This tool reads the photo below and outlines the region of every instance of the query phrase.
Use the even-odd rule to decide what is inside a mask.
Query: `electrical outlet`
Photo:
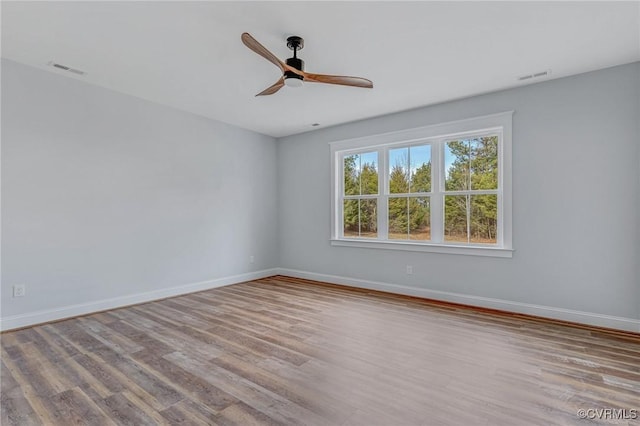
[[[253,255],[249,257],[249,261],[252,265],[254,263],[255,259]]]
[[[26,286],[24,285],[14,285],[13,288],[13,297],[24,297],[26,293]]]
[[[413,266],[411,265],[407,265],[406,268],[406,274],[411,275],[413,274]]]

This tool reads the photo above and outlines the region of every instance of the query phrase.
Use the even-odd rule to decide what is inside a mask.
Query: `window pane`
[[[360,202],[360,237],[377,238],[377,200],[373,199],[362,199]]]
[[[378,193],[378,156],[377,152],[370,152],[368,153],[356,154],[345,156],[343,161],[344,181],[344,195],[359,195],[364,194],[369,195]]]
[[[410,182],[410,193],[425,192],[431,192],[431,145],[422,145],[420,146],[413,146],[409,148],[410,170],[411,175]]]
[[[388,203],[389,209],[388,216],[389,220],[388,227],[388,239],[402,239],[406,240],[409,236],[408,231],[408,217],[407,213],[408,207],[408,199],[404,196],[399,198],[389,198]]]
[[[359,237],[359,200],[355,199],[350,199],[348,200],[344,200],[343,207],[343,229],[344,237]]]
[[[378,194],[378,156],[377,152],[361,153],[360,177],[361,183],[361,194]]]
[[[465,195],[459,196],[445,196],[444,239],[445,241],[458,242],[469,242],[467,220],[467,216],[469,196]]]
[[[343,161],[344,179],[344,195],[358,195],[360,192],[359,186],[360,172],[360,162],[359,155],[355,154],[353,155],[345,156]]]
[[[490,136],[470,140],[470,172],[471,190],[490,189],[498,189],[498,136]]]
[[[389,190],[391,194],[405,193],[409,193],[409,180],[408,176],[409,164],[409,149],[407,148],[389,149]]]
[[[388,229],[388,238],[397,240],[400,239],[405,240],[409,239],[414,240],[430,240],[430,210],[429,197],[395,197],[389,199],[388,203],[389,207],[388,218],[389,218]]]
[[[410,197],[408,201],[409,215],[409,239],[414,240],[431,240],[430,231],[430,201],[429,197]]]
[[[470,147],[469,140],[460,140],[447,142],[444,147],[445,161],[445,190],[451,191],[460,190],[469,190]]]
[[[470,241],[476,243],[497,244],[497,195],[472,195],[470,198],[471,211],[470,220]]]

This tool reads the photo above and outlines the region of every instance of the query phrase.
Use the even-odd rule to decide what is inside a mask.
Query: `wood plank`
[[[208,425],[215,426],[219,424],[216,420],[218,416],[218,414],[212,411],[206,406],[197,402],[185,399],[161,411],[160,414],[172,425],[181,425],[185,426],[190,425],[196,426],[201,425]]]
[[[111,419],[92,401],[78,388],[74,388],[55,395],[50,398],[52,404],[56,407],[55,418],[56,424],[66,424],[70,425],[75,424],[106,425],[115,425],[115,422]]]
[[[0,360],[0,365],[1,369],[0,374],[0,406],[2,409],[0,415],[0,424],[5,425],[37,425],[41,424],[32,407],[27,400],[20,385],[15,379],[4,363]]]
[[[237,399],[215,386],[207,382],[200,377],[187,371],[175,364],[146,350],[133,355],[134,359],[140,362],[160,376],[167,382],[171,383],[173,387],[177,387],[189,400],[198,402],[217,412],[222,410],[239,401]]]
[[[263,425],[274,426],[285,425],[272,419],[263,413],[240,401],[237,403],[223,410],[216,419],[216,424],[223,426],[258,426]]]

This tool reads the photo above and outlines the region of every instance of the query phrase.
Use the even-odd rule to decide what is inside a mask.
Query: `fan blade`
[[[241,37],[243,43],[250,49],[274,64],[279,67],[283,73],[288,66],[284,63],[262,45],[249,34],[249,33],[244,32]]]
[[[373,88],[373,84],[370,80],[363,78],[359,77],[345,76],[339,76],[318,74],[308,73],[304,72],[304,81],[322,83],[350,86],[366,88]]]
[[[259,96],[270,95],[275,93],[279,90],[285,85],[284,80],[284,76],[271,86],[254,96]]]

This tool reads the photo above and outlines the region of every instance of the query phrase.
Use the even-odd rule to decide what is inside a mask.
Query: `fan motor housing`
[[[304,61],[298,58],[293,57],[286,60],[286,64],[292,67],[301,71],[305,70],[304,69]],[[303,77],[291,71],[286,70],[284,73],[285,79],[294,78],[301,80],[303,80]]]

